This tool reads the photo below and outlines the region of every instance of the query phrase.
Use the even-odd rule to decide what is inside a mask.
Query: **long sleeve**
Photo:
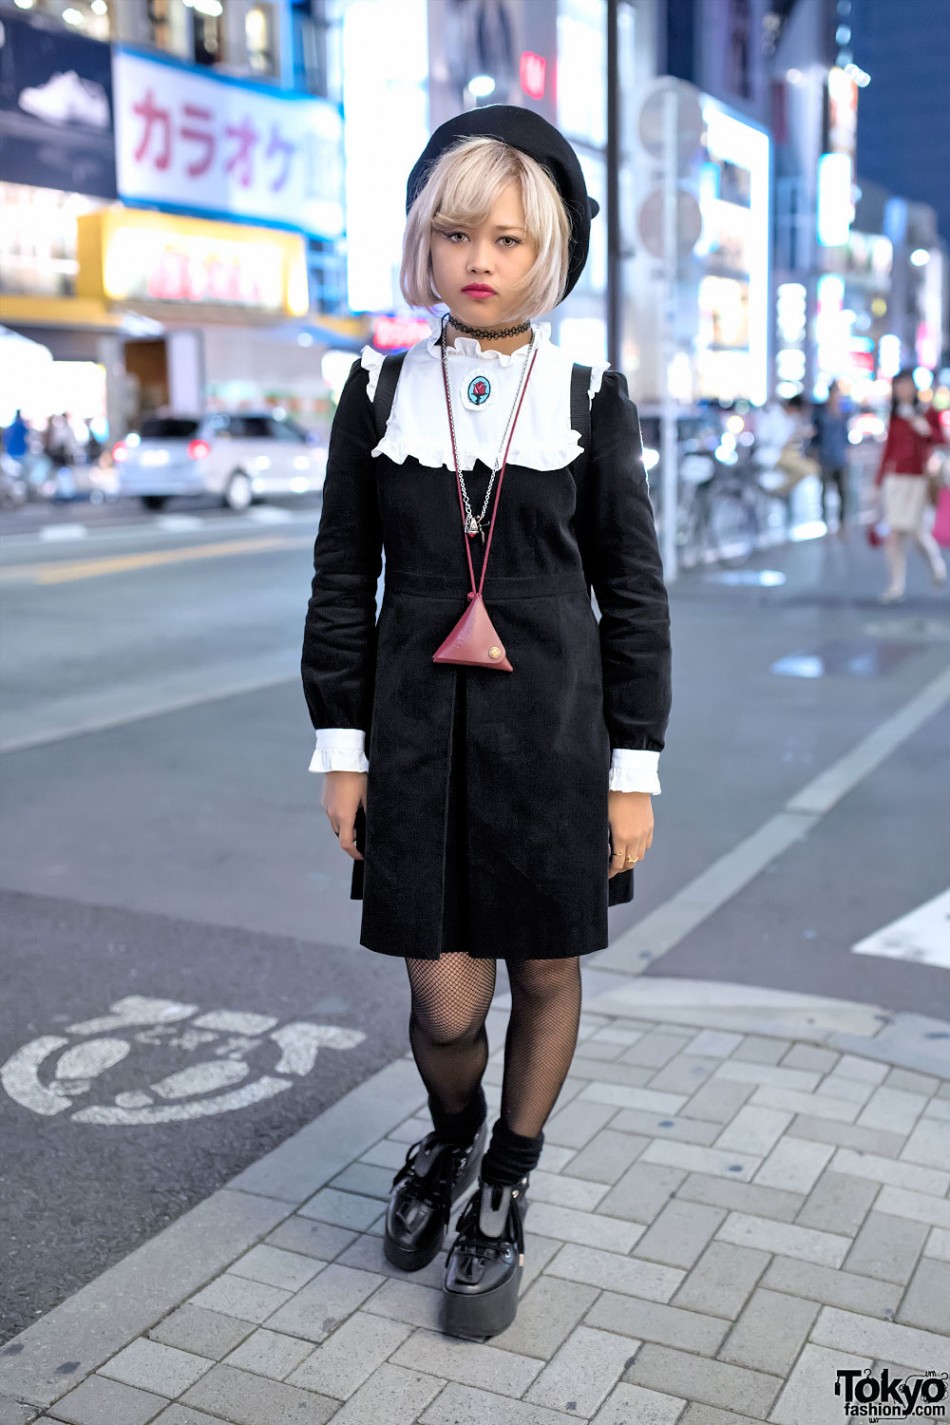
[[[575,526],[586,574],[594,590],[601,615],[599,627],[604,687],[604,712],[612,752],[623,749],[658,754],[663,748],[671,701],[671,661],[669,606],[644,467],[637,409],[628,397],[626,379],[619,373],[607,372],[591,409],[592,435],[590,455],[579,492]],[[612,757],[615,787],[619,776],[618,760]]]
[[[321,517],[314,548],[314,574],[305,625],[301,665],[304,691],[313,728],[369,732],[374,692],[376,655],[376,589],[382,566],[382,532],[371,451],[377,440],[366,390],[367,374],[356,362],[343,390],[331,430]]]
[[[885,442],[881,454],[877,471],[874,482],[876,487],[882,484],[886,468],[891,458],[894,442],[895,422],[893,418],[889,423]]]

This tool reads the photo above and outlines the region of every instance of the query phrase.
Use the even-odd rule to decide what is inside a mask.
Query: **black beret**
[[[588,196],[583,172],[575,151],[561,133],[537,112],[518,106],[498,104],[480,107],[455,116],[436,129],[410,173],[407,185],[407,213],[425,185],[431,169],[443,154],[461,141],[475,137],[495,138],[528,155],[544,167],[556,185],[568,215],[571,227],[567,281],[564,296],[574,288],[587,261],[591,220],[600,211],[597,202]]]

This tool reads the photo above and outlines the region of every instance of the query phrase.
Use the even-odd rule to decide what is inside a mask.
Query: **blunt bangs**
[[[482,137],[464,140],[442,155],[429,174],[407,217],[400,274],[400,288],[409,305],[433,309],[442,300],[433,285],[430,252],[431,232],[451,232],[456,226],[471,227],[485,223],[502,191],[513,182],[518,183],[524,209],[526,234],[537,246],[537,258],[521,284],[519,319],[533,318],[554,308],[560,300],[567,280],[570,231],[569,218],[553,180],[538,162],[498,139]]]

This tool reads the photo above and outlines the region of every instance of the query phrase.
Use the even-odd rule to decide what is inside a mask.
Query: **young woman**
[[[890,529],[886,549],[891,582],[881,597],[883,604],[898,601],[904,597],[906,577],[906,536],[911,534],[928,562],[935,584],[942,585],[947,581],[947,568],[938,545],[926,525],[928,485],[927,466],[935,446],[946,443],[939,418],[933,409],[921,410],[915,378],[912,371],[904,370],[893,379],[891,417],[875,483],[882,490],[884,518]]]
[[[530,110],[494,105],[459,116],[437,130],[409,177],[402,289],[410,305],[448,309],[403,360],[388,420],[384,358],[365,348],[343,391],[333,426],[302,659],[303,682],[318,744],[310,769],[326,772],[322,803],[343,851],[354,859],[351,896],[362,899],[361,945],[406,961],[411,993],[410,1045],[428,1096],[434,1129],[412,1147],[393,1182],[383,1239],[387,1259],[411,1272],[429,1263],[442,1246],[454,1200],[479,1179],[447,1258],[444,1288],[446,1330],[480,1338],[502,1331],[515,1315],[523,1258],[524,1194],[575,1050],[581,1006],[580,956],[607,946],[607,906],[633,899],[632,868],[651,846],[657,771],[670,705],[669,614],[641,453],[638,417],[621,374],[574,367],[536,320],[571,291],[586,261],[593,205],[576,155],[556,129]],[[501,1112],[488,1144],[483,1076],[489,1052],[485,1027],[499,957],[506,963],[513,1004],[505,1043]],[[377,624],[375,592],[385,550],[385,590]]]

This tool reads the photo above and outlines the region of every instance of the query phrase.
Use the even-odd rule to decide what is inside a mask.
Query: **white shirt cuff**
[[[614,749],[612,753],[609,781],[609,790],[647,792],[658,796],[661,791],[658,774],[659,753],[654,751],[631,749]]]
[[[365,754],[365,733],[360,729],[335,728],[316,730],[316,747],[308,770],[312,772],[346,771],[367,772],[369,764]]]

